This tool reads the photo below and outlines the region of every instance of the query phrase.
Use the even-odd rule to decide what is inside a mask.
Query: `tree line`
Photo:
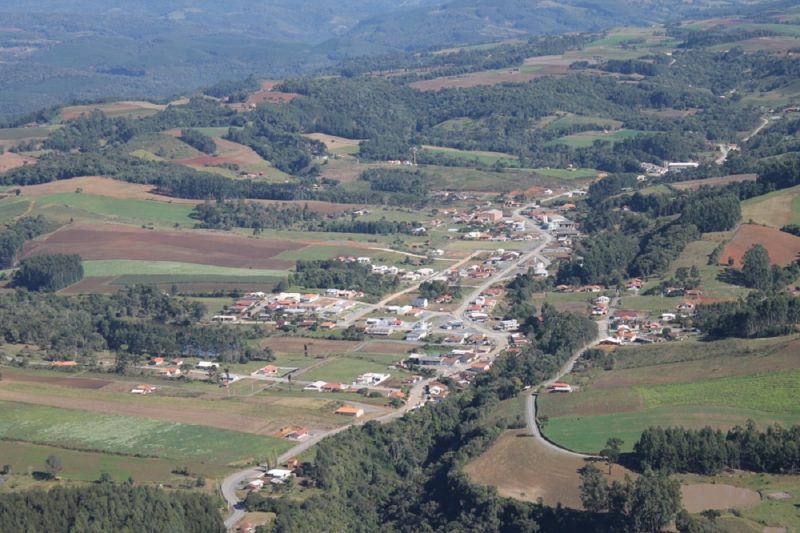
[[[351,262],[342,262],[332,259],[330,260],[316,260],[310,261],[300,260],[296,262],[295,272],[289,276],[289,285],[297,285],[309,288],[326,288],[345,290],[359,290],[372,297],[378,297],[394,290],[400,285],[397,276],[373,274],[370,266]]]
[[[14,274],[13,281],[15,286],[25,288],[32,291],[40,291],[53,292],[82,280],[84,273],[81,257],[75,254],[48,254],[36,256],[23,260]]]
[[[23,217],[6,226],[0,233],[0,268],[5,269],[16,267],[24,242],[43,234],[48,233],[56,229],[56,225],[40,215],[33,217]]]
[[[635,458],[643,468],[651,468],[671,472],[691,472],[706,475],[714,475],[727,468],[742,469],[757,472],[788,474],[797,474],[800,470],[800,425],[785,428],[775,425],[768,426],[764,431],[759,431],[751,419],[744,427],[736,426],[725,433],[708,427],[696,430],[679,427],[661,428],[650,428],[644,431],[634,447]]]

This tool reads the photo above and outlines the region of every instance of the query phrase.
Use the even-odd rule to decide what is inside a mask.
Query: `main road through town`
[[[520,271],[519,266],[535,260],[548,265],[550,261],[542,255],[542,251],[553,239],[552,235],[539,230],[540,242],[532,241],[534,247],[524,252],[518,260],[504,267],[464,297],[464,302],[457,309],[449,313],[436,313],[449,315],[452,319],[466,322],[466,311],[470,303],[488,288],[514,276]],[[220,488],[222,495],[232,511],[224,521],[226,529],[232,530],[245,514],[244,503],[235,492],[246,482],[264,474],[264,467],[256,466],[236,472],[226,477],[222,482]],[[400,296],[417,290],[422,283],[468,263],[475,257],[491,250],[479,250],[445,269],[408,286],[384,298],[380,302],[363,306],[357,311],[349,315],[340,325],[346,327],[370,313],[383,307]],[[424,404],[424,387],[436,378],[431,378],[417,383],[410,391],[406,404],[401,408],[375,419],[383,423],[402,417],[405,413]],[[278,462],[283,463],[305,451],[327,437],[364,422],[352,422],[352,423],[329,431],[316,434],[278,457]],[[493,349],[487,356],[491,361],[508,346],[508,335],[494,330],[484,324],[471,322],[470,328],[478,330],[492,340]],[[529,426],[535,437],[542,438],[535,423],[535,404],[528,408]],[[559,378],[570,371],[581,352],[577,352],[559,374]],[[447,370],[443,375],[450,376],[460,372],[460,367]],[[513,215],[516,220],[523,219],[520,213],[524,208],[518,208]],[[603,333],[598,336],[598,341],[605,337],[605,326],[600,325]]]

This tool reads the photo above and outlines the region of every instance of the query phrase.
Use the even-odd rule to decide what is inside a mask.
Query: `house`
[[[344,405],[336,410],[335,413],[345,416],[349,416],[357,418],[363,417],[364,413],[364,409],[350,405]]]
[[[660,316],[660,320],[664,321],[665,322],[672,322],[676,320],[676,315],[673,313],[662,313]]]
[[[348,386],[338,383],[327,383],[321,386],[321,390],[324,392],[336,392],[348,390]]]
[[[371,258],[367,257],[358,257],[357,260],[358,264],[365,265],[367,265],[371,264]]]
[[[268,365],[260,369],[255,372],[256,375],[263,375],[268,376],[277,374],[279,369],[276,366],[272,365]]]
[[[57,367],[59,368],[64,367],[74,367],[79,365],[76,361],[55,361],[51,363],[52,368],[53,367]]]
[[[490,210],[482,211],[476,214],[475,219],[477,222],[489,224],[497,224],[503,220],[503,215],[502,211],[495,209]]]
[[[473,372],[480,373],[488,372],[491,368],[491,363],[486,361],[480,361],[474,363],[469,367],[469,371]]]
[[[237,528],[237,532],[240,533],[255,533],[258,527],[248,522],[242,522]]]
[[[156,366],[164,364],[165,361],[163,357],[154,357],[150,359],[149,363],[150,365],[154,365]]]
[[[271,479],[271,481],[276,480],[284,481],[293,475],[292,470],[275,468],[267,471],[266,473]]]
[[[134,394],[138,394],[145,395],[154,393],[158,389],[154,386],[143,384],[141,384],[134,387],[130,392]]]
[[[218,369],[220,365],[219,364],[219,363],[207,361],[199,361],[195,368],[207,370],[210,369]]]
[[[291,440],[302,440],[306,438],[310,435],[308,428],[302,427],[292,426],[288,426],[282,428],[277,432],[275,436],[279,438],[285,438]]]
[[[159,374],[166,377],[171,378],[177,377],[181,375],[181,370],[176,367],[172,367],[168,368],[163,368],[159,370]]]
[[[508,332],[517,330],[519,327],[519,322],[515,319],[511,319],[509,320],[504,320],[497,324],[494,329],[501,331],[506,331]]]
[[[260,479],[255,479],[251,481],[247,484],[247,488],[252,491],[257,491],[263,488],[264,482],[264,480]]]
[[[305,386],[303,390],[319,392],[322,392],[323,388],[327,383],[324,381],[319,380],[311,383]]]
[[[572,386],[566,383],[560,382],[554,382],[547,388],[551,392],[564,392],[569,393],[573,392]]]
[[[390,374],[374,373],[364,373],[355,380],[354,384],[359,385],[365,385],[376,386],[390,378]]]
[[[414,307],[423,308],[427,308],[429,305],[429,301],[427,298],[421,297],[417,297],[412,301],[411,305]]]

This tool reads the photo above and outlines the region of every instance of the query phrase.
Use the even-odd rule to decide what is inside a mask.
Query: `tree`
[[[606,480],[600,471],[595,465],[590,463],[585,467],[581,473],[581,500],[584,507],[587,511],[594,512],[600,512],[608,509],[608,488]]]
[[[101,484],[106,483],[112,483],[113,479],[111,475],[107,472],[102,472],[97,481],[97,482]]]
[[[766,249],[761,244],[755,244],[745,252],[743,259],[743,264],[742,273],[746,286],[761,290],[767,290],[771,287],[770,258]]]
[[[616,437],[612,437],[607,440],[606,444],[606,448],[600,451],[600,455],[607,461],[609,469],[609,475],[611,472],[612,464],[618,461],[621,451],[620,449],[624,441]]]
[[[55,478],[62,469],[63,465],[61,460],[58,456],[51,454],[46,458],[45,465],[45,469],[51,478]]]
[[[676,517],[677,513],[681,510],[681,500],[680,483],[676,480],[670,479],[664,472],[657,472],[647,469],[634,483],[630,498],[630,518],[634,531],[651,532],[659,531]]]

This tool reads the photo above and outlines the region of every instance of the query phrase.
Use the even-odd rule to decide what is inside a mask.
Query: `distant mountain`
[[[439,6],[425,6],[372,16],[362,21],[344,35],[331,41],[330,45],[337,49],[353,51],[372,49],[409,51],[461,44],[469,44],[524,36],[532,34],[551,34],[580,31],[595,31],[621,25],[645,25],[649,23],[674,21],[690,16],[703,16],[713,11],[726,12],[739,7],[745,7],[758,3],[745,0],[731,0],[720,2],[712,0],[641,0],[455,0]]]

